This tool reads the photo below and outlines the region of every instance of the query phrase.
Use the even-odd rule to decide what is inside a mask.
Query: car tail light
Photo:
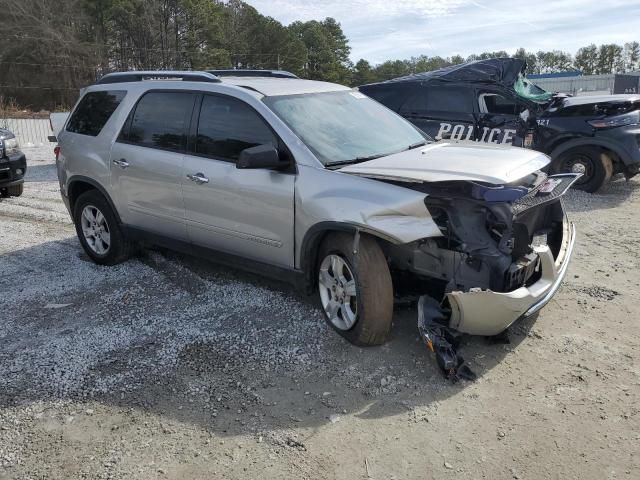
[[[54,148],[54,152],[56,160],[57,162],[61,149],[59,145],[58,145]]]

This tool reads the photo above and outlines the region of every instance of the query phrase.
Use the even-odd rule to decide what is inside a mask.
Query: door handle
[[[188,173],[187,178],[194,182],[198,184],[204,184],[209,182],[209,178],[208,178],[202,173],[197,173],[195,174],[189,174]]]
[[[113,160],[113,164],[118,166],[124,169],[125,167],[126,169],[129,165],[129,164],[124,158],[119,160],[115,159]]]

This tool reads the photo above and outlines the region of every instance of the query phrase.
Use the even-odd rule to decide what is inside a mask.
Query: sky
[[[635,40],[640,41],[640,0],[541,0],[524,2],[516,0],[305,0],[245,0],[262,14],[273,17],[286,25],[297,20],[305,21],[333,17],[340,23],[350,43],[352,60],[366,59],[375,65],[390,59],[403,59],[421,55],[446,57],[459,54],[465,57],[473,53],[501,50],[513,53],[519,46],[531,51],[560,49],[574,54],[578,48],[589,44],[614,43],[622,44]]]

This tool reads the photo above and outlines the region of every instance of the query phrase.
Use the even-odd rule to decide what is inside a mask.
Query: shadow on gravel
[[[1,407],[53,400],[98,401],[106,405],[138,409],[159,415],[164,426],[176,422],[188,422],[219,434],[257,433],[276,436],[284,429],[314,427],[339,420],[340,415],[353,414],[365,419],[383,417],[423,407],[435,413],[439,403],[473,385],[463,381],[453,386],[442,377],[432,356],[418,338],[415,308],[398,309],[390,342],[378,348],[360,348],[350,345],[326,326],[313,300],[301,295],[288,285],[227,268],[184,255],[144,250],[138,258],[114,267],[102,267],[87,261],[75,239],[65,239],[1,255],[0,300],[0,403]],[[465,337],[460,352],[480,378],[523,341],[532,325],[532,320],[513,326],[510,345],[496,345],[475,337]]]
[[[47,164],[33,165],[28,163],[27,172],[27,176],[24,183],[36,182],[51,181],[57,181],[57,176],[56,165],[51,163]]]

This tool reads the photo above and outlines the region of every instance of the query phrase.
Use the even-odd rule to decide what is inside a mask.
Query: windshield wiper
[[[359,163],[379,158],[386,156],[389,154],[377,154],[364,157],[357,157],[353,159],[339,161],[328,163],[324,166],[330,167],[335,166]]]
[[[343,165],[359,163],[383,157],[387,156],[392,155],[400,152],[391,152],[393,153],[376,154],[364,157],[357,157],[353,159],[339,161],[328,163],[324,166],[328,167],[339,166]],[[408,147],[400,151],[405,151],[417,148],[426,145],[428,142],[425,140],[409,145]]]
[[[419,147],[424,146],[428,143],[426,142],[428,141],[424,140],[410,145],[404,150],[411,150]]]

